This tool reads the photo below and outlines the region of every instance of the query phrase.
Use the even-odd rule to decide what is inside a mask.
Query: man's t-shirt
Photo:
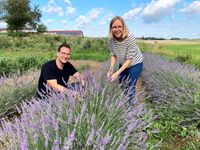
[[[38,97],[42,97],[40,95],[41,93],[45,95],[46,94],[48,93],[48,89],[46,89],[47,80],[56,79],[58,84],[62,85],[62,86],[66,87],[66,85],[69,79],[69,77],[74,75],[77,71],[74,67],[70,62],[68,62],[64,65],[63,70],[61,70],[57,67],[56,62],[55,60],[51,60],[43,65],[41,71],[40,78],[39,76],[38,89],[39,93],[37,92]]]

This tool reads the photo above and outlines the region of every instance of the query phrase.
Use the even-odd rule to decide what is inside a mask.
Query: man
[[[66,44],[61,44],[63,45],[60,45],[57,51],[57,58],[46,63],[42,66],[41,73],[39,79],[38,86],[38,90],[37,94],[39,98],[43,98],[42,97],[47,95],[50,91],[50,89],[63,93],[65,92],[69,92],[73,94],[78,93],[67,88],[67,85],[66,85],[70,76],[72,76],[78,80],[81,84],[83,86],[85,84],[81,74],[75,69],[73,65],[69,62],[68,61],[70,57],[70,53],[71,51],[70,46]],[[50,88],[47,87],[49,86]]]

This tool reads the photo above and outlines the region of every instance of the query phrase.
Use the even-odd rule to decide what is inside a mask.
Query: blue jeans
[[[125,87],[126,93],[128,95],[129,101],[130,103],[134,103],[136,99],[136,95],[135,92],[137,81],[142,71],[143,66],[143,62],[141,63],[140,63],[125,69],[119,76],[119,80],[120,84],[122,84],[123,87]],[[120,63],[119,68],[122,66]]]

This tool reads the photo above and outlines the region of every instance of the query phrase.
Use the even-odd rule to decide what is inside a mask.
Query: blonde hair
[[[121,21],[121,22],[123,26],[123,31],[122,38],[126,38],[129,34],[129,31],[125,23],[123,18],[119,16],[115,16],[115,17],[111,19],[109,29],[109,37],[110,39],[114,39],[116,37],[113,36],[112,29],[112,24],[117,20]]]

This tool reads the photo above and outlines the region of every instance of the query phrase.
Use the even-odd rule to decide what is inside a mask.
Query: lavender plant
[[[9,77],[3,76],[0,77],[0,117],[2,117],[11,113],[17,109],[15,109],[16,105],[17,105],[24,100],[29,99],[31,99],[31,97],[35,96],[38,77],[38,72],[33,71],[29,71],[28,73],[21,76],[14,74],[13,75]]]
[[[143,79],[144,81],[152,103],[150,103],[152,108],[155,110],[154,114],[158,116],[157,124],[155,121],[154,127],[157,127],[163,130],[161,133],[168,132],[167,136],[170,137],[170,136],[179,135],[184,137],[188,134],[193,134],[193,136],[197,137],[197,133],[195,127],[199,123],[200,119],[198,112],[200,109],[200,71],[189,65],[184,65],[176,61],[169,61],[164,59],[158,55],[150,53],[144,53],[145,62],[144,64]],[[162,138],[166,138],[166,136],[162,134]]]
[[[85,75],[87,83],[86,88],[80,89],[80,97],[78,101],[69,93],[62,94],[58,93],[54,93],[46,99],[42,100],[37,100],[33,98],[31,101],[26,101],[21,104],[21,109],[17,109],[21,114],[20,118],[16,118],[13,122],[6,121],[5,119],[2,119],[3,126],[0,131],[1,135],[8,137],[9,141],[7,148],[12,149],[20,149],[24,150],[29,149],[52,149],[56,150],[60,149],[64,150],[71,149],[109,149],[113,150],[120,149],[147,149],[148,145],[146,142],[147,136],[146,129],[149,125],[150,115],[144,107],[144,104],[140,104],[133,106],[127,105],[126,101],[127,97],[124,92],[117,83],[109,84],[108,83],[105,77],[105,73],[99,72],[96,76],[88,72]]]
[[[153,98],[151,99],[155,102],[163,105],[158,105],[158,107],[161,106],[161,107],[165,104],[170,105],[174,105],[179,106],[185,103],[193,101],[195,96],[199,93],[200,89],[200,74],[199,70],[196,69],[191,66],[187,65],[180,64],[179,62],[173,61],[168,61],[161,58],[160,56],[148,53],[145,53],[144,58],[145,56],[145,62],[143,75],[146,86],[149,93]]]

